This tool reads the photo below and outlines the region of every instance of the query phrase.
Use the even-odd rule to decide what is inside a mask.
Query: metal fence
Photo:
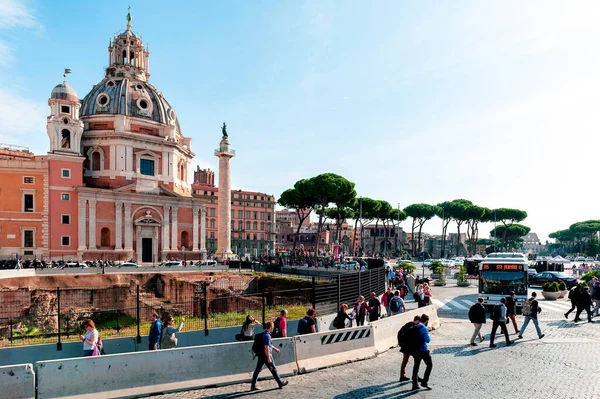
[[[308,308],[313,307],[322,315],[335,312],[341,303],[352,304],[360,294],[367,297],[370,292],[383,293],[385,288],[385,269],[372,269],[367,271],[320,277],[282,279],[276,290],[272,278],[236,279],[196,282],[174,279],[166,281],[157,276],[143,284],[132,283],[102,288],[19,289],[0,290],[0,347],[50,343],[56,343],[59,350],[63,342],[79,341],[79,334],[84,333],[83,324],[86,320],[93,320],[103,339],[118,337],[137,337],[138,341],[149,333],[151,313],[156,312],[164,319],[171,314],[178,322],[180,316],[185,316],[185,330],[204,330],[207,336],[212,328],[241,326],[247,315],[252,315],[264,322],[275,319],[283,308],[288,309],[288,319],[293,320],[303,318]]]

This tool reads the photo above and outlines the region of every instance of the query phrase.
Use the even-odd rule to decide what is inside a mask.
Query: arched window
[[[231,230],[234,231],[235,229],[235,222],[233,221],[231,221]]]
[[[258,224],[257,222],[253,222],[253,230],[258,230]]]
[[[71,147],[71,138],[70,131],[67,129],[63,129],[61,133],[61,148],[70,149]]]
[[[109,247],[111,246],[111,242],[110,237],[111,239],[110,229],[109,229],[105,227],[101,229],[101,247]]]
[[[262,222],[260,224],[260,229],[261,231],[264,230],[265,226],[265,224],[266,223]]]
[[[242,221],[238,221],[238,229],[239,231],[243,230],[243,223]]]
[[[188,249],[190,248],[189,241],[189,234],[187,231],[183,231],[181,234],[181,246],[186,247],[184,248]]]
[[[267,231],[270,232],[271,232],[271,223],[268,223],[267,226]]]
[[[100,161],[101,157],[99,152],[97,151],[96,151],[92,153],[91,168],[91,170],[98,171],[100,171],[101,170],[100,165]]]
[[[246,224],[246,230],[250,230],[251,228],[251,222],[247,221]]]
[[[215,221],[216,220],[212,219],[210,221],[210,228],[215,228]]]

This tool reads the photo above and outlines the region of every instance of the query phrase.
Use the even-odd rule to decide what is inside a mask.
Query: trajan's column
[[[220,142],[219,149],[215,150],[215,154],[219,159],[218,194],[218,224],[217,233],[218,241],[217,256],[224,260],[233,258],[233,254],[231,250],[231,191],[230,168],[230,159],[235,156],[235,151],[231,150],[225,123],[223,123],[222,132],[223,136]]]

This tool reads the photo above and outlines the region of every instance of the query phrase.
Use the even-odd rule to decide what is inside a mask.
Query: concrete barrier
[[[17,364],[19,365],[4,366],[0,368],[0,398],[7,399],[35,398],[35,376],[32,364]]]
[[[376,356],[376,352],[371,326],[364,326],[337,330],[299,336],[295,337],[296,357],[299,372],[302,373],[317,370],[321,368],[332,366],[374,357]]]
[[[252,342],[234,343],[143,352],[40,362],[36,363],[38,399],[63,397],[74,398],[100,398],[131,397],[141,395],[198,388],[209,386],[238,383],[250,381],[256,364],[251,353]],[[282,353],[273,355],[279,372],[282,376],[294,374],[296,369],[294,350],[294,343],[292,337],[272,340]],[[269,371],[263,371],[262,376],[270,376]]]

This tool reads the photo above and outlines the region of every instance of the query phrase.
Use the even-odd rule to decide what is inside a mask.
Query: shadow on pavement
[[[278,390],[280,389],[275,387],[268,389],[261,389],[258,391],[250,391],[248,386],[248,391],[229,393],[231,394],[219,394],[212,396],[208,396],[202,395],[197,398],[227,399],[232,398],[238,398],[247,397],[251,398],[255,394],[269,392],[276,392],[274,391],[284,392],[284,390]]]
[[[561,328],[579,328],[587,324],[587,319],[586,321],[578,322],[569,321],[565,320],[560,320],[562,321],[552,321],[547,323],[548,326],[551,326]],[[584,320],[586,319],[581,319]]]
[[[404,398],[409,397],[418,393],[420,391],[410,391],[411,383],[401,384],[397,381],[394,382],[390,382],[383,384],[367,386],[334,396],[333,399],[368,398],[387,399]],[[405,388],[399,392],[395,389],[405,384]],[[393,388],[394,392],[390,392]]]

